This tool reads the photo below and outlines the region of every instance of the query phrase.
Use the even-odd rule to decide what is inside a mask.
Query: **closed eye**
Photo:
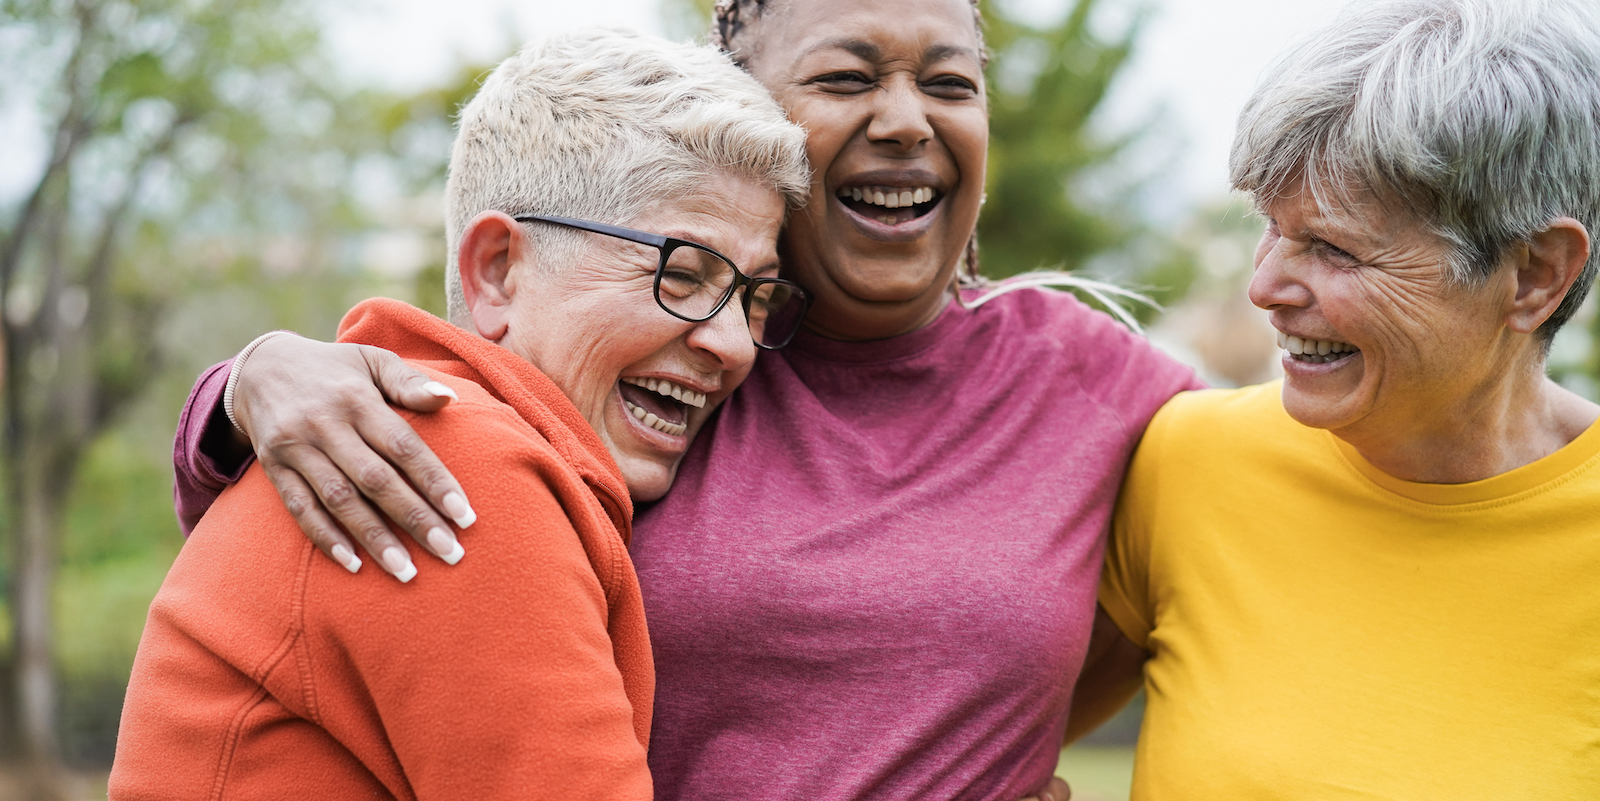
[[[946,75],[922,83],[924,91],[933,96],[948,99],[968,99],[976,96],[978,92],[976,85],[971,81],[960,76]]]
[[[841,71],[821,75],[813,79],[812,83],[817,84],[829,91],[844,93],[850,93],[864,91],[871,86],[872,80],[859,71]]]
[[[1313,238],[1310,243],[1313,250],[1326,260],[1351,266],[1361,263],[1357,258],[1340,248],[1323,240]]]

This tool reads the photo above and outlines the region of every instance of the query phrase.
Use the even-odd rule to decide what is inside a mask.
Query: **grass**
[[[1133,769],[1134,747],[1120,746],[1077,744],[1062,751],[1055,774],[1068,782],[1073,792],[1072,801],[1126,801],[1129,797]]]

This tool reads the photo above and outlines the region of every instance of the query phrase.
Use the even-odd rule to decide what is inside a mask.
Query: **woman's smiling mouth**
[[[856,185],[836,189],[836,196],[844,207],[855,214],[887,226],[895,226],[923,217],[932,211],[943,198],[943,194],[929,186]]]
[[[647,427],[670,436],[681,436],[686,432],[690,408],[703,408],[708,400],[706,395],[666,379],[623,377],[619,384],[619,391],[625,408],[630,415]]]
[[[1278,332],[1277,337],[1278,347],[1285,350],[1294,361],[1313,364],[1327,364],[1339,361],[1360,353],[1359,349],[1350,344],[1334,340],[1320,340],[1303,338]]]

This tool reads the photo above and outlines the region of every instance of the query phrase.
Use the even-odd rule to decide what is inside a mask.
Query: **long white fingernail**
[[[391,546],[383,552],[382,559],[389,570],[400,582],[406,583],[416,576],[417,570],[405,550],[398,546]]]
[[[339,564],[352,573],[357,573],[362,565],[361,560],[347,547],[342,544],[335,544],[331,549],[332,556]]]
[[[435,381],[431,381],[424,384],[422,388],[428,393],[437,397],[448,397],[454,400],[459,400],[456,392],[450,387],[440,382]]]
[[[443,528],[433,528],[426,537],[430,547],[440,559],[451,565],[457,564],[464,555],[464,547]]]
[[[476,519],[476,515],[463,495],[457,492],[452,492],[443,497],[443,503],[446,512],[452,519],[456,526],[463,529],[472,525]]]

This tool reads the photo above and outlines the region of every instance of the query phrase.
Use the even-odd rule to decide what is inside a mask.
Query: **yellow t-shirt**
[[[1147,707],[1137,752],[1133,799],[1450,799],[1600,800],[1600,423],[1543,460],[1483,481],[1461,485],[1421,485],[1385,476],[1330,433],[1301,426],[1284,413],[1277,383],[1239,390],[1179,394],[1154,418],[1131,466],[1119,507],[1099,598],[1124,633],[1152,654],[1145,671]]]

